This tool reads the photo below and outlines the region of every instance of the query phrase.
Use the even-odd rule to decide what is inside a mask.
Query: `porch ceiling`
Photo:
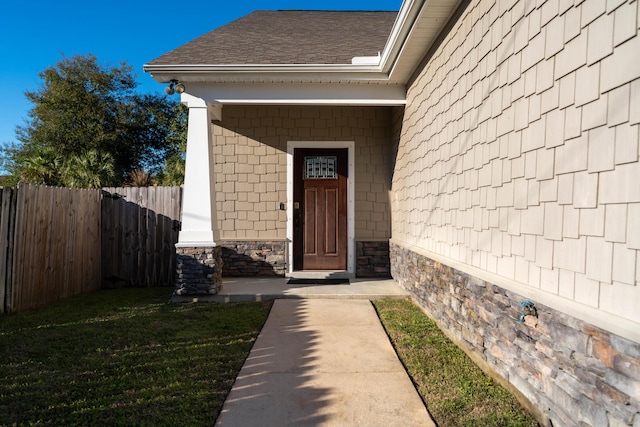
[[[224,105],[234,104],[251,105],[351,105],[388,106],[401,106],[405,104],[406,96],[406,89],[404,85],[397,84],[373,85],[343,82],[323,82],[309,83],[303,82],[251,83],[191,83],[187,85],[189,95],[183,94],[182,101],[188,103],[189,96],[194,96],[205,100],[209,103],[216,103]]]

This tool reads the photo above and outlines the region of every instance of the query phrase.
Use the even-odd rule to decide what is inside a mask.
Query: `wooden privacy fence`
[[[126,187],[124,188],[104,188],[102,204],[102,273],[104,287],[141,286],[174,286],[175,264],[175,245],[177,241],[180,224],[182,187]]]
[[[17,190],[15,209],[15,227],[13,231],[13,248],[7,245],[7,252],[12,252],[12,267],[5,276],[5,291],[4,312],[16,312],[48,305],[70,296],[99,289],[101,285],[100,266],[100,191],[49,187],[20,184]]]
[[[45,306],[67,297],[107,287],[122,286],[173,286],[175,267],[175,247],[179,226],[182,193],[180,187],[114,188],[99,190],[71,189],[20,184],[18,189],[0,187],[0,314],[17,312]]]

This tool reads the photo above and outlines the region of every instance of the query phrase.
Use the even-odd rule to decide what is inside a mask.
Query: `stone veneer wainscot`
[[[286,241],[223,241],[218,244],[222,247],[223,272],[223,276],[284,276],[286,272]],[[390,277],[389,242],[385,241],[356,241],[356,277]]]
[[[524,312],[521,304],[526,298],[391,242],[391,267],[393,277],[470,357],[485,370],[517,394],[525,396],[535,407],[527,406],[545,425],[547,417],[566,426],[580,425],[611,426],[620,420],[627,425],[638,425],[640,406],[640,344],[633,342],[533,301],[539,317],[527,316],[524,323],[519,321]]]
[[[223,265],[222,274],[225,276],[284,276],[286,271],[286,241],[221,241]]]
[[[372,277],[387,278],[391,277],[390,269],[389,248],[389,243],[386,239],[385,241],[356,241],[356,277]]]

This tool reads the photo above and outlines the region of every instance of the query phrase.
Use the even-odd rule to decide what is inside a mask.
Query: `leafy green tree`
[[[94,186],[122,184],[130,172],[137,169],[143,169],[153,174],[161,171],[166,160],[179,150],[169,138],[176,102],[165,97],[135,92],[137,84],[131,67],[124,62],[117,67],[106,67],[99,64],[95,55],[82,56],[64,57],[56,64],[40,73],[42,87],[36,91],[24,93],[33,104],[24,125],[16,127],[16,135],[19,142],[5,149],[3,154],[4,168],[11,173],[10,185],[22,181],[52,185]]]
[[[185,167],[185,159],[187,140],[188,108],[181,104],[177,104],[174,108],[174,114],[170,122],[170,131],[167,139],[174,151],[165,161],[162,172],[159,175],[159,182],[163,185],[173,186],[174,185],[181,185],[184,183]]]

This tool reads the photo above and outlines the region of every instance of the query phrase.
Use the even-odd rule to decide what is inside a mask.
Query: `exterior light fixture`
[[[181,83],[174,79],[170,81],[170,85],[169,86],[165,88],[165,93],[168,95],[172,95],[176,93],[180,94],[184,93],[185,89],[185,85]]]

